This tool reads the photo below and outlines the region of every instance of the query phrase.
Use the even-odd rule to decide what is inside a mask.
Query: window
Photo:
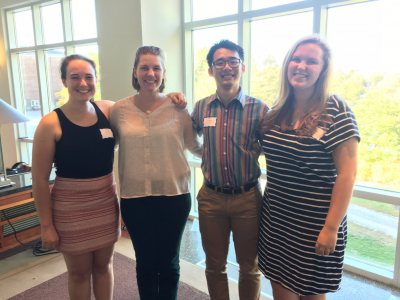
[[[17,108],[28,116],[32,121],[25,124],[19,125],[19,135],[21,139],[20,148],[21,160],[31,162],[31,147],[29,143],[33,135],[38,122],[43,115],[67,102],[68,93],[61,81],[59,69],[61,60],[67,55],[77,53],[85,55],[96,61],[99,73],[95,5],[95,0],[54,0],[25,6],[14,9],[10,9],[5,11],[11,64],[12,79],[16,104]],[[100,98],[100,86],[98,86],[96,99]]]
[[[251,54],[250,95],[262,99],[271,105],[278,91],[279,73],[280,68],[287,50],[295,40],[301,37],[312,33],[312,12],[308,11],[307,12],[297,13],[257,20],[251,22]],[[293,24],[297,24],[295,27]]]
[[[395,28],[399,28],[400,21],[395,13],[395,6],[400,7],[395,1],[374,1],[349,6],[333,7],[328,9],[327,38],[335,58],[335,73],[333,89],[350,104],[357,118],[362,139],[359,150],[359,168],[358,172],[359,184],[390,190],[400,191],[400,180],[398,174],[400,167],[399,143],[400,139],[398,128],[400,112],[400,64],[395,58],[400,51],[400,39],[395,33]],[[376,202],[354,197],[349,210],[349,250],[346,257],[348,262],[358,265],[369,264],[369,268],[380,275],[393,277],[396,267],[396,242],[398,238],[399,205]],[[347,19],[352,15],[352,20]]]
[[[208,73],[208,66],[206,58],[209,49],[213,43],[222,39],[229,39],[236,42],[237,34],[237,25],[224,25],[226,26],[221,26],[203,29],[194,30],[192,34],[193,36],[194,60],[193,62],[194,66],[194,99],[200,99],[216,91],[215,90],[214,78],[203,75]]]
[[[199,20],[229,15],[237,13],[238,4],[238,0],[217,0],[219,1],[211,0],[193,0],[192,11],[192,16],[193,20]]]
[[[55,4],[45,5],[40,8],[41,13],[41,17],[43,25],[43,39],[45,44],[58,43],[63,41],[62,17],[61,10],[61,5],[58,3]]]
[[[92,38],[97,38],[97,31],[95,9],[94,0],[84,0],[86,1],[78,0],[70,0],[71,6],[72,28],[72,35],[74,40],[80,40]]]
[[[328,9],[327,38],[332,50],[335,60],[335,74],[333,90],[349,102],[356,115],[359,124],[362,141],[360,145],[360,163],[358,177],[361,184],[392,190],[400,191],[400,179],[398,175],[400,168],[400,134],[399,130],[400,102],[400,62],[396,58],[400,50],[400,38],[396,32],[400,25],[400,20],[395,12],[394,6],[400,7],[398,1],[375,1],[355,5],[332,8]],[[352,15],[352,21],[348,20]]]
[[[11,16],[14,18],[15,30],[16,35],[13,42],[16,47],[28,47],[34,45],[34,39],[33,26],[31,26],[32,18],[32,13],[31,9],[24,9],[18,10],[13,12]]]
[[[298,38],[313,33],[318,33],[326,38],[332,49],[334,69],[331,91],[345,99],[354,111],[358,121],[362,140],[360,144],[358,180],[348,213],[349,237],[345,262],[348,269],[374,279],[400,287],[400,240],[399,235],[400,179],[397,173],[400,168],[400,64],[396,58],[400,50],[400,36],[397,32],[400,22],[397,13],[400,9],[400,2],[396,0],[363,0],[359,1],[343,0],[321,1],[295,0],[264,1],[260,0],[236,1],[224,1],[225,10],[215,10],[214,5],[198,0],[185,0],[185,47],[186,93],[189,99],[198,100],[214,91],[215,84],[207,73],[206,55],[210,46],[222,38],[230,39],[242,45],[245,51],[246,72],[241,84],[248,93],[265,101],[270,105],[277,95],[280,69],[285,52]],[[195,183],[201,186],[202,180],[198,176],[202,177],[198,161],[192,165],[196,170],[193,174]]]

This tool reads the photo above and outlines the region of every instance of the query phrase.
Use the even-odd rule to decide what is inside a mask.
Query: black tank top
[[[56,144],[55,157],[56,175],[67,178],[78,178],[78,179],[99,177],[109,174],[112,170],[113,166],[115,139],[112,133],[109,121],[95,103],[91,102],[95,109],[98,121],[94,125],[87,127],[82,127],[71,122],[65,115],[60,108],[53,110],[57,113],[61,127],[62,133],[61,139]]]

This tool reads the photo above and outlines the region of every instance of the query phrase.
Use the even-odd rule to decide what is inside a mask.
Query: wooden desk
[[[32,191],[31,174],[27,173],[26,174],[16,175],[9,178],[17,184],[10,187],[0,189],[0,253],[13,248],[20,246],[20,242],[27,243],[36,240],[40,238],[40,230],[39,221],[35,207]]]

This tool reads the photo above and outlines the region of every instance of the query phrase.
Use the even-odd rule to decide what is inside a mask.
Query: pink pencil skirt
[[[86,253],[110,246],[116,242],[121,234],[119,202],[116,193],[115,183],[113,173],[101,177],[86,179],[76,179],[64,178],[57,176],[51,193],[53,206],[53,221],[56,229],[59,235],[60,241],[58,250],[63,253],[75,255]]]

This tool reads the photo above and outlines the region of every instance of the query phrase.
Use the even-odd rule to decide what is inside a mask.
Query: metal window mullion
[[[40,6],[38,5],[33,5],[35,6],[31,6],[32,16],[33,19],[32,20],[34,35],[34,44],[35,46],[44,44],[44,39],[43,35],[41,15]]]
[[[193,1],[196,1],[194,0],[181,0],[182,13],[182,17],[183,23],[192,21],[193,19],[192,9],[193,5]]]
[[[318,17],[318,24],[315,19],[313,25],[313,32],[316,33],[320,34],[321,37],[325,38],[327,37],[327,33],[328,13],[328,6],[320,6],[314,8],[314,12]]]
[[[237,22],[237,14],[231,14],[233,15],[229,15],[218,17],[216,17],[211,19],[207,19],[190,22],[184,24],[184,30],[190,30],[188,31],[195,30],[205,28],[215,27],[229,24],[233,24]]]
[[[49,112],[48,101],[48,95],[46,85],[47,85],[46,70],[45,72],[46,65],[44,56],[44,52],[42,49],[44,46],[43,25],[40,5],[33,5],[32,8],[33,21],[35,41],[35,49],[34,47],[35,55],[36,67],[37,73],[39,94],[41,110],[42,115],[43,115]]]
[[[35,47],[34,46],[30,47],[26,47],[10,49],[10,52],[13,53],[26,52],[40,50],[46,49],[61,48],[71,46],[75,46],[90,44],[97,44],[97,38],[89,38],[91,39],[87,39],[76,41],[72,41],[56,43],[53,44],[39,45]]]
[[[16,29],[15,24],[14,11],[6,11],[5,15],[6,17],[6,28],[8,44],[10,49],[15,48],[17,44],[16,39]]]
[[[64,42],[68,42],[73,40],[72,19],[71,6],[70,0],[61,0],[61,7],[63,26]]]
[[[394,279],[393,277],[394,285],[398,288],[400,288],[400,204],[398,207],[399,216],[398,217],[397,237],[395,256],[394,271],[394,277]]]
[[[24,90],[22,83],[21,69],[20,60],[20,53],[10,53],[11,71],[12,80],[11,82],[12,86],[12,90],[14,102],[14,106],[20,111],[26,113],[26,105],[22,105],[25,103]],[[17,125],[18,136],[25,135],[26,133],[26,123],[22,123]],[[20,156],[21,150],[19,146],[17,148],[19,152],[18,153]]]
[[[244,22],[245,22],[243,18],[243,0],[238,0],[237,14],[235,16],[236,20],[235,21],[237,28],[237,40],[239,45],[241,45],[244,50],[244,53],[247,54],[248,47],[248,43],[245,43],[246,38],[244,36]],[[245,92],[248,93],[249,89],[249,85],[248,82],[250,75],[249,77],[249,72],[245,72],[242,76],[240,84]]]
[[[25,106],[22,106],[23,101],[24,98],[22,82],[21,70],[20,61],[19,57],[20,53],[11,53],[10,56],[11,66],[11,70],[13,90],[14,94],[15,106],[18,110],[26,112],[25,111]]]
[[[37,66],[38,78],[39,94],[41,106],[41,110],[42,114],[43,115],[47,114],[50,110],[49,97],[50,92],[49,91],[49,79],[47,75],[47,63],[46,59],[45,50],[39,48],[36,52],[36,62]]]
[[[187,76],[184,76],[184,81],[183,85],[184,89],[186,95],[194,95],[194,83],[193,85],[194,79],[194,57],[193,38],[192,31],[183,31],[183,41],[184,45],[183,54],[184,59],[183,63],[184,69],[183,71],[188,73],[185,74],[189,74],[190,78],[191,79],[187,80]],[[195,97],[189,97],[191,101],[189,104],[189,109],[193,109],[194,103],[197,99],[192,99]]]
[[[400,192],[379,189],[371,187],[364,186],[358,185],[356,184],[354,188],[353,195],[354,196],[369,200],[400,206]]]

